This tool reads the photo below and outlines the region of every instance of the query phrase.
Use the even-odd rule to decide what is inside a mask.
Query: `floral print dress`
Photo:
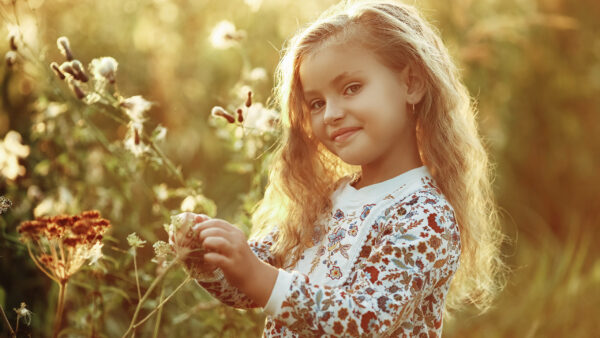
[[[454,274],[458,267],[461,249],[459,229],[452,208],[436,185],[427,168],[423,166],[408,171],[391,179],[356,190],[348,176],[332,196],[333,207],[330,216],[326,219],[328,231],[313,247],[306,249],[295,267],[288,270],[280,269],[271,295],[263,309],[267,316],[263,337],[441,337],[444,301]],[[196,280],[200,285],[225,304],[239,308],[253,308],[259,306],[221,277],[211,281]],[[257,258],[273,265],[273,258],[269,250],[277,233],[276,226],[269,235],[260,240],[248,241]]]

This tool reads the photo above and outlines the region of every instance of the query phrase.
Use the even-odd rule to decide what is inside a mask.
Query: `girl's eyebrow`
[[[334,79],[330,81],[330,85],[335,87],[338,83],[347,78],[355,75],[362,72],[359,70],[356,71],[352,72],[345,71],[342,73],[336,76]],[[318,93],[318,91],[310,89],[305,91],[304,92],[304,96],[306,97],[310,95]]]

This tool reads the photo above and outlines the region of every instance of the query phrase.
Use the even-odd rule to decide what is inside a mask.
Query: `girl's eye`
[[[345,93],[346,94],[355,94],[359,89],[360,91],[361,85],[359,84],[354,84],[346,88]]]
[[[312,103],[311,104],[310,108],[313,110],[317,110],[321,108],[324,104],[324,102],[322,101],[315,101]]]

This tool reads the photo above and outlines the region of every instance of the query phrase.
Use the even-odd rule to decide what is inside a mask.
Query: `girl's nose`
[[[334,123],[345,116],[344,108],[339,105],[334,104],[332,103],[328,103],[325,108],[324,117],[323,116],[325,125],[326,124],[330,124]]]

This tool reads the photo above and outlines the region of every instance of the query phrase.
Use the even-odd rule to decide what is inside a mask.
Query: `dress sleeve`
[[[254,308],[261,307],[235,287],[231,286],[222,273],[221,269],[217,268],[214,272],[212,278],[207,279],[195,278],[196,282],[213,296],[226,305],[242,309]],[[273,265],[273,255],[271,254],[270,249],[274,242],[274,239],[279,229],[275,227],[267,235],[259,239],[248,240],[248,244],[253,252],[258,258],[267,263]],[[195,276],[194,271],[190,271],[186,266],[186,270],[191,276]]]
[[[411,317],[419,302],[450,280],[458,267],[460,252],[460,237],[453,210],[443,198],[430,193],[417,192],[387,209],[384,215],[377,220],[360,253],[363,263],[355,267],[356,274],[351,282],[342,287],[332,287],[311,282],[308,276],[296,271],[289,272],[280,270],[273,292],[264,310],[276,322],[301,335],[370,336],[393,332],[401,324]]]

